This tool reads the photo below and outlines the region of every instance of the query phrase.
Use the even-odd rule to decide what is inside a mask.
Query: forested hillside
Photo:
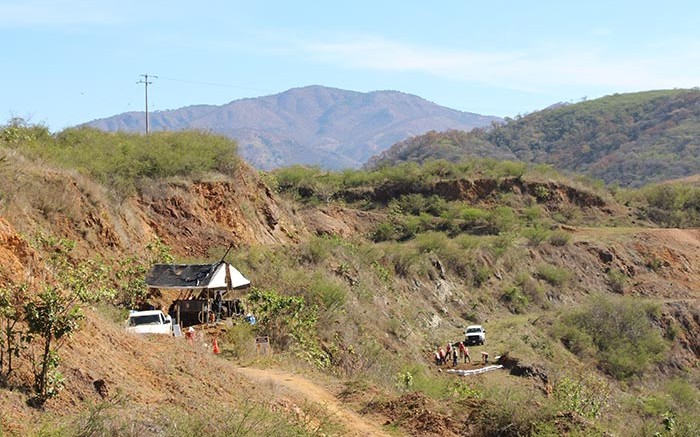
[[[548,163],[559,169],[572,171],[603,180],[607,183],[635,187],[648,183],[689,176],[700,172],[700,90],[668,90],[614,95],[569,105],[562,105],[506,121],[489,129],[464,132],[431,133],[398,143],[384,153],[370,160],[370,167],[400,161],[423,162],[428,159],[444,159],[456,161],[472,156],[507,157],[533,163]]]

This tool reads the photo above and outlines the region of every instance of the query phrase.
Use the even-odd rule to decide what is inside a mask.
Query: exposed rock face
[[[297,217],[281,205],[255,171],[245,164],[240,164],[233,179],[193,182],[163,182],[142,188],[140,195],[117,200],[107,190],[80,176],[68,172],[48,171],[42,180],[38,180],[31,169],[17,175],[17,191],[24,189],[26,196],[16,196],[12,199],[3,228],[13,224],[19,233],[27,235],[43,232],[54,236],[68,239],[76,243],[75,256],[138,254],[150,242],[158,236],[176,255],[206,257],[213,248],[290,242],[307,232]],[[16,248],[19,254],[27,252],[18,242],[17,237],[5,236],[5,243]],[[16,272],[16,267],[5,267]],[[24,179],[23,187],[18,185]]]
[[[41,276],[42,267],[40,263],[40,257],[4,218],[0,217],[0,286],[7,284],[17,284],[30,281],[35,276]]]

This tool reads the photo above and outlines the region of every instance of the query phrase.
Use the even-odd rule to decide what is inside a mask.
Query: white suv
[[[483,345],[485,342],[485,329],[480,325],[471,325],[466,327],[465,334],[466,338],[465,339],[467,345]]]
[[[173,331],[172,320],[170,316],[165,314],[159,310],[150,310],[146,311],[131,311],[128,318],[126,328],[127,332],[131,332],[139,334],[161,334],[172,335]]]

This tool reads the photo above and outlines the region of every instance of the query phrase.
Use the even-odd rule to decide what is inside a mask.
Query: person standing
[[[455,347],[453,348],[452,349],[452,366],[455,368],[458,362],[458,351],[456,347]]]
[[[215,296],[215,300],[214,300],[216,315],[216,321],[221,320],[222,316],[222,308],[223,298],[221,290],[217,290]]]
[[[471,365],[471,361],[470,354],[468,346],[465,345],[464,348],[464,363],[467,363],[467,359]]]
[[[463,341],[460,341],[458,345],[459,353],[461,359],[465,358],[465,347]]]

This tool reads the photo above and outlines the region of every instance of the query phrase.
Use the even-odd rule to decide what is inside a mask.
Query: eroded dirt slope
[[[215,179],[193,183],[170,181],[144,187],[140,196],[123,198],[73,172],[43,169],[30,164],[4,169],[2,188],[5,219],[19,232],[27,237],[42,233],[68,239],[77,242],[77,251],[81,256],[138,254],[157,236],[179,256],[205,258],[213,248],[290,242],[295,241],[307,233],[304,227],[291,211],[278,201],[254,170],[241,162],[233,179]]]

